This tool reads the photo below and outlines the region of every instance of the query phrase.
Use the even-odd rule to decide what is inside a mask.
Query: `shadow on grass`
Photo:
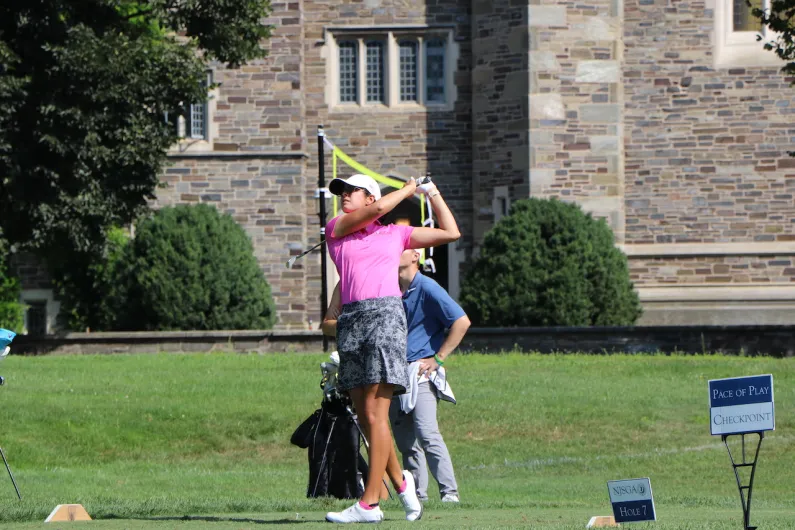
[[[102,519],[122,519],[146,521],[191,521],[214,522],[225,522],[246,523],[267,525],[272,524],[280,525],[284,524],[315,523],[319,521],[295,519],[290,519],[266,520],[250,518],[230,517],[202,516],[169,516],[147,517],[125,517],[110,515]]]

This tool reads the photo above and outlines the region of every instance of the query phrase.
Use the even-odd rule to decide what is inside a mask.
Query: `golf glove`
[[[417,185],[417,189],[420,193],[424,194],[428,194],[435,188],[435,184],[432,182],[430,177],[424,176],[426,177],[421,177],[416,180]]]

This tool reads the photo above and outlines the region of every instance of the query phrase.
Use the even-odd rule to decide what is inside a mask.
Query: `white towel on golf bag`
[[[418,377],[420,360],[410,363],[407,368],[407,372],[410,386],[406,389],[406,393],[399,396],[401,409],[403,413],[407,414],[413,411],[415,407],[419,390],[418,385],[426,381],[435,386],[439,398],[456,404],[456,400],[451,388],[446,378],[445,369],[441,367],[429,377],[426,373]]]

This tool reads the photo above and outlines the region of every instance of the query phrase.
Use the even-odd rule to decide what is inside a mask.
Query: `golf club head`
[[[291,269],[296,260],[297,260],[298,256],[292,256],[286,263],[286,267],[289,269]]]

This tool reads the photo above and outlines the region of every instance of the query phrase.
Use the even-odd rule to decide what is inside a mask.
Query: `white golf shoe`
[[[326,515],[326,521],[336,523],[381,523],[384,519],[384,515],[379,505],[370,510],[366,510],[359,505],[359,500],[350,507],[340,512],[328,512]]]
[[[459,503],[460,501],[458,495],[452,494],[446,494],[441,498],[441,502],[450,503]]]
[[[406,512],[406,520],[411,521],[417,521],[422,517],[423,511],[423,507],[417,495],[415,482],[411,472],[403,470],[404,481],[405,479],[407,486],[403,493],[398,494]]]

